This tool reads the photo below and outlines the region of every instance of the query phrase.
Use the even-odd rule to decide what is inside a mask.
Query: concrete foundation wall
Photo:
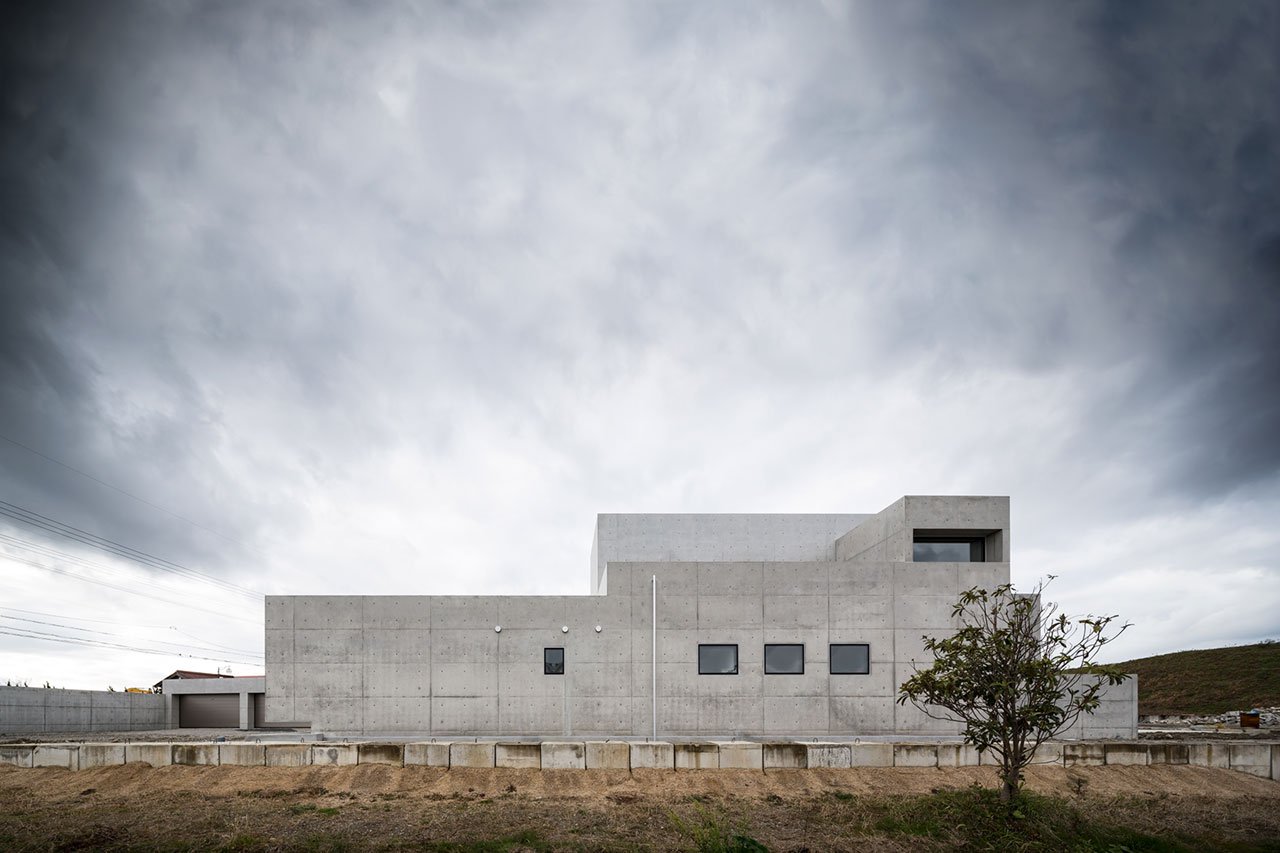
[[[13,734],[52,732],[132,731],[161,729],[165,727],[165,701],[162,695],[119,692],[8,687],[0,687],[0,733]]]
[[[457,768],[662,770],[676,772],[715,770],[752,771],[817,768],[930,768],[993,765],[993,759],[959,743],[821,742],[749,742],[573,741],[519,742],[469,741],[396,744],[379,743],[255,744],[242,743],[12,744],[0,747],[0,764],[21,768],[59,768],[72,771],[134,763],[167,766],[351,766],[369,764]],[[1105,742],[1043,743],[1033,761],[1036,766],[1138,766],[1178,764],[1241,772],[1271,780],[1280,780],[1280,742],[1191,743]]]
[[[1104,688],[1098,709],[1091,715],[1082,715],[1074,726],[1061,734],[1062,739],[1098,740],[1136,737],[1138,721],[1137,717],[1138,677],[1132,674],[1129,679],[1119,685],[1109,685]]]

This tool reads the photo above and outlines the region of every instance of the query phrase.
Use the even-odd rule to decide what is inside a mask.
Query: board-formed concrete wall
[[[100,691],[49,689],[17,687],[0,687],[0,733],[10,734],[52,732],[127,731],[165,729],[165,699],[161,695]]]

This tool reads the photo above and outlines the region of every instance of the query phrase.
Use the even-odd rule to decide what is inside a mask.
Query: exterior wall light
[[[501,625],[495,625],[494,628],[495,633],[501,633],[502,629]]]

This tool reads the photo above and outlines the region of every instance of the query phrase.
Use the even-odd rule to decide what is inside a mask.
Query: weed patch
[[[1153,835],[1093,818],[1076,804],[1060,798],[1023,792],[1013,804],[1001,804],[996,790],[975,786],[967,789],[940,791],[929,795],[877,801],[867,829],[873,834],[927,838],[963,849],[1032,853],[1036,851],[1098,851],[1102,853],[1191,853],[1208,850],[1228,851],[1262,849],[1219,842],[1210,838]]]
[[[674,811],[668,812],[669,819],[678,832],[692,842],[699,853],[758,853],[769,849],[750,835],[742,823],[730,821],[726,815],[704,807],[698,804],[693,815],[683,817]]]

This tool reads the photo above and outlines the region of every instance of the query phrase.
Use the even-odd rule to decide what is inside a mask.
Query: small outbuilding
[[[179,670],[158,683],[158,688],[166,698],[166,728],[227,728],[250,729],[265,726],[265,676],[232,677],[228,675],[200,673]]]

